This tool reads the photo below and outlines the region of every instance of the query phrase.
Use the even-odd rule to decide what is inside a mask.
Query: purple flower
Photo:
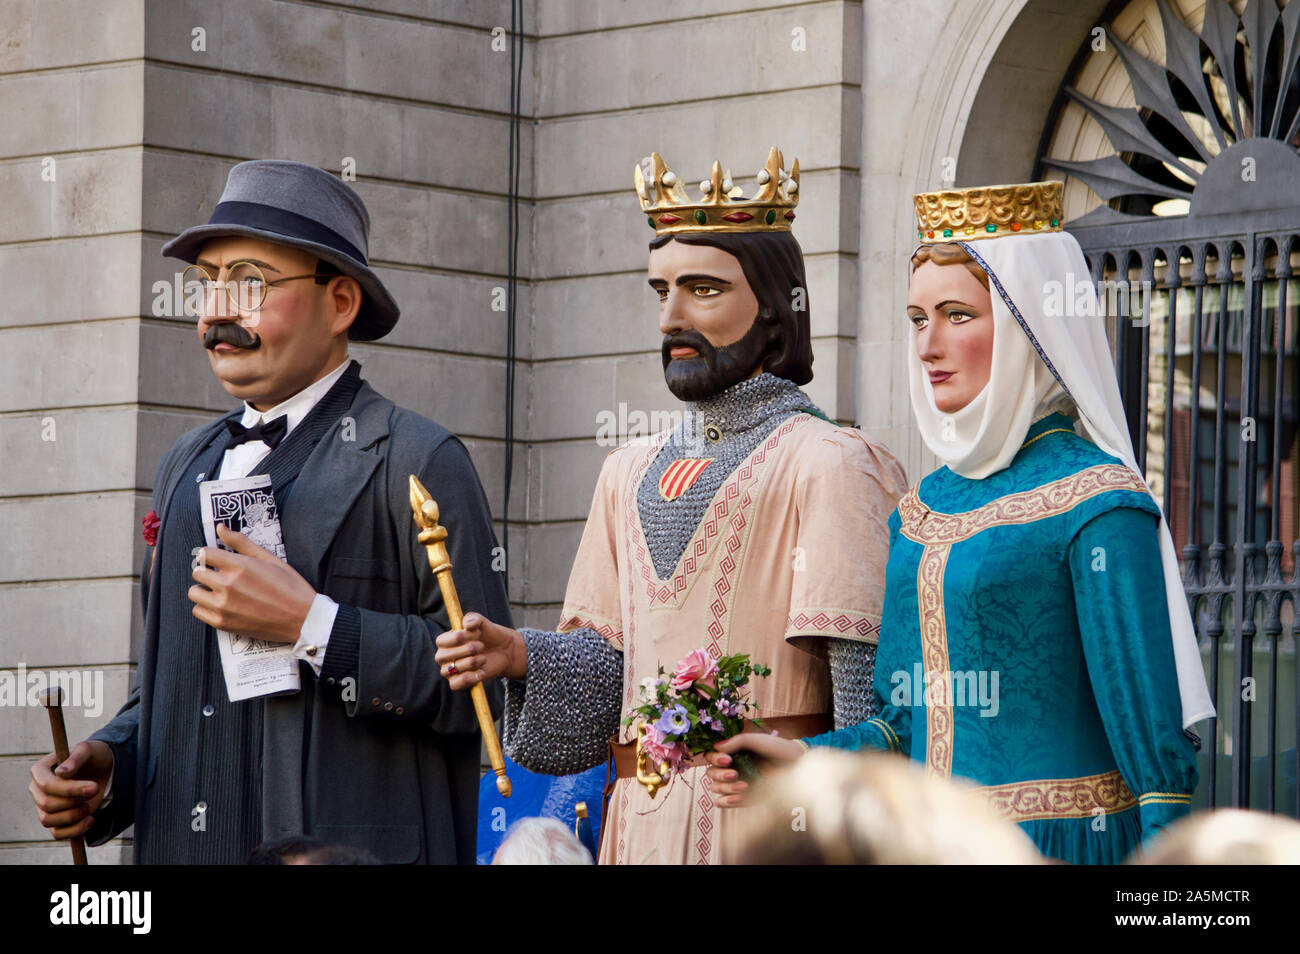
[[[683,734],[689,730],[690,726],[689,718],[685,707],[679,704],[665,710],[655,725],[665,736]]]

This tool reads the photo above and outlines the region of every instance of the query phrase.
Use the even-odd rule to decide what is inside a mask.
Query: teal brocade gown
[[[1197,777],[1194,747],[1183,731],[1158,538],[1158,508],[1132,471],[1074,432],[1071,419],[1054,413],[1034,423],[1009,467],[984,479],[966,479],[942,467],[910,491],[893,514],[882,626],[874,675],[879,717],[804,741],[811,745],[896,751],[926,764],[927,774],[967,778],[983,788],[994,807],[1025,830],[1045,855],[1073,863],[1119,863],[1148,836],[1188,812]]]

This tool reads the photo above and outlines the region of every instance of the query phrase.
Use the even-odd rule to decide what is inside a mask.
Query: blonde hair
[[[741,864],[1032,864],[1048,863],[1025,833],[995,812],[982,797],[962,782],[926,777],[923,768],[899,755],[837,751],[819,748],[798,759],[791,768],[774,777],[753,808],[756,823],[737,857]]]
[[[933,245],[923,245],[914,252],[911,258],[911,270],[926,262],[931,261],[938,265],[964,264],[971,273],[982,283],[986,290],[991,289],[988,274],[974,260],[966,250],[959,243],[941,243]]]
[[[1161,865],[1221,865],[1300,864],[1300,822],[1290,818],[1265,812],[1225,808],[1198,812],[1179,820],[1153,839],[1151,846],[1127,858],[1128,864]]]

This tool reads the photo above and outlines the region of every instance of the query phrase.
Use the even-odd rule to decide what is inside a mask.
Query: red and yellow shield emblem
[[[703,470],[712,462],[713,458],[685,458],[673,462],[665,471],[659,480],[658,489],[665,500],[674,500],[691,487]]]

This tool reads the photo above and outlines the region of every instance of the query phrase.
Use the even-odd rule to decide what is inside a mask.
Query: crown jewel
[[[730,169],[724,170],[719,161],[714,162],[710,178],[699,182],[702,199],[692,203],[679,176],[671,170],[657,152],[645,158],[634,169],[636,191],[650,225],[659,234],[717,231],[747,232],[768,231],[790,231],[799,197],[799,164],[797,158],[788,173],[784,170],[782,154],[773,146],[764,166],[757,174],[757,192],[746,198],[742,189],[734,184]]]
[[[1063,184],[1057,180],[1032,183],[988,186],[914,194],[919,242],[926,244],[1061,231]]]

